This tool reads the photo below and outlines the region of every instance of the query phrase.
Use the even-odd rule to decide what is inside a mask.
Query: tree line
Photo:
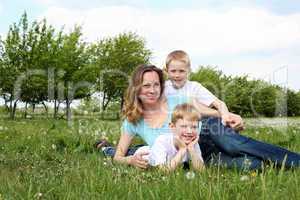
[[[46,102],[52,102],[54,106],[53,118],[55,118],[62,103],[66,105],[66,118],[70,120],[71,116],[70,104],[77,99],[89,99],[93,93],[101,93],[101,108],[104,112],[111,104],[122,107],[125,88],[127,87],[130,74],[138,64],[149,63],[152,53],[146,46],[146,42],[143,38],[132,32],[123,33],[113,37],[108,37],[92,43],[88,43],[83,40],[81,26],[76,26],[67,33],[62,27],[59,31],[47,23],[46,19],[29,23],[25,12],[19,22],[11,25],[5,38],[0,38],[0,96],[4,99],[6,108],[11,118],[15,117],[16,109],[19,102],[25,103],[25,118],[28,104],[34,108],[39,104],[43,105],[47,113],[48,109]],[[267,83],[261,80],[251,80],[246,76],[233,77],[225,75],[211,66],[200,66],[198,71],[191,73],[190,79],[201,83],[217,96],[226,102],[230,110],[243,116],[265,116],[269,117],[278,116],[300,116],[300,93],[291,90]]]
[[[50,25],[48,25],[46,19],[29,24],[27,14],[24,13],[19,22],[10,26],[6,38],[0,40],[0,94],[4,101],[11,118],[14,118],[18,102],[25,102],[25,111],[28,104],[34,106],[38,104],[43,104],[46,110],[48,109],[45,102],[54,102],[54,116],[56,118],[60,103],[66,104],[66,116],[69,120],[71,116],[70,104],[76,99],[89,98],[94,92],[101,92],[102,96],[102,107],[105,110],[109,103],[116,101],[123,102],[123,94],[128,83],[128,76],[133,70],[135,66],[141,63],[148,63],[152,52],[145,47],[145,40],[134,33],[123,33],[114,37],[106,38],[93,43],[87,43],[82,40],[82,34],[81,27],[75,26],[68,34],[62,29],[58,31]]]
[[[300,116],[300,91],[296,92],[288,88],[272,84],[262,80],[256,80],[250,79],[247,75],[243,76],[227,76],[221,71],[216,69],[216,67],[208,66],[200,66],[198,70],[190,75],[190,79],[199,82],[219,98],[226,102],[230,111],[237,113],[245,117],[258,117],[262,116],[266,117],[295,116]]]

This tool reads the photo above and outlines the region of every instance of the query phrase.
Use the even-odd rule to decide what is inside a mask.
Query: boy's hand
[[[241,131],[245,129],[245,126],[243,120],[240,115],[235,114],[233,113],[229,113],[229,122],[228,124],[229,126],[237,131]]]
[[[187,145],[188,150],[193,150],[195,146],[195,143],[196,145],[199,141],[199,135],[197,134],[194,139],[191,143]]]
[[[178,146],[178,149],[183,150],[187,148],[186,144],[183,142],[185,141],[183,141],[177,136],[175,136],[174,139],[174,144],[177,148]]]

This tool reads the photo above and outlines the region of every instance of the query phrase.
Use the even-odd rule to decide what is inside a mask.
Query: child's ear
[[[163,71],[164,79],[167,80],[168,78],[168,70],[166,65],[163,66]]]
[[[171,122],[169,124],[169,128],[175,128],[175,124]]]

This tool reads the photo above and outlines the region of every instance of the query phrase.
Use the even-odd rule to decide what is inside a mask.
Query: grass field
[[[98,137],[107,137],[112,142],[116,142],[119,136],[120,121],[106,121],[86,119],[73,121],[72,126],[68,126],[64,120],[33,119],[12,121],[0,118],[0,200],[5,199],[300,199],[300,169],[289,170],[273,168],[269,165],[261,172],[244,172],[216,167],[210,167],[202,173],[187,172],[180,169],[168,175],[156,170],[143,171],[130,167],[122,166],[113,164],[110,159],[105,158],[91,146]],[[274,128],[261,126],[257,128],[248,128],[243,134],[265,141],[282,146],[294,151],[300,152],[300,128],[293,126],[282,128]]]

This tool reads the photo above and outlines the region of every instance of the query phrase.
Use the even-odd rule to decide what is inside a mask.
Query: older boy
[[[167,56],[166,61],[166,69],[168,76],[169,80],[165,83],[165,95],[168,96],[178,95],[179,96],[188,96],[193,97],[198,100],[198,102],[210,107],[215,107],[219,112],[221,116],[223,123],[237,130],[242,130],[244,127],[243,122],[241,117],[229,112],[226,104],[215,96],[199,83],[194,81],[188,81],[188,75],[191,70],[190,61],[189,57],[187,53],[181,50],[177,50],[172,52]]]

